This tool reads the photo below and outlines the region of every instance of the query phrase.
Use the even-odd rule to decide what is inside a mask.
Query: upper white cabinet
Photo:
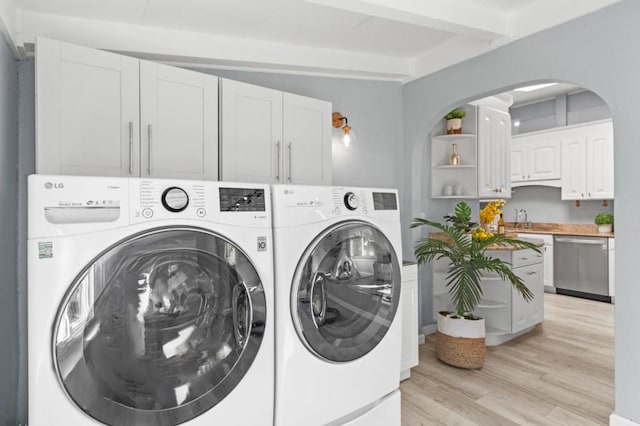
[[[331,185],[331,103],[226,79],[223,78],[221,100],[221,176],[222,180],[273,183],[285,183],[327,185]]]
[[[36,83],[37,151],[36,168],[38,173],[110,176],[134,176],[203,179],[217,179],[218,90],[216,77],[144,61],[108,52],[73,45],[39,37],[36,48]]]
[[[483,105],[478,105],[478,112],[477,134],[478,142],[478,198],[511,198],[511,192],[511,121],[508,113]]]
[[[511,147],[511,181],[517,186],[525,185],[531,182],[534,184],[551,184],[558,183],[554,186],[560,186],[561,168],[561,137],[554,132],[542,133],[528,134],[520,136],[513,136]]]
[[[562,145],[562,200],[597,199],[614,199],[613,156],[613,127],[611,121],[601,123],[585,125],[563,130],[564,138]]]
[[[45,174],[97,175],[114,176],[132,176],[140,174],[139,125],[139,63],[137,59],[51,40],[39,38],[36,47],[36,173]]]
[[[194,179],[218,180],[218,77],[146,61],[140,61],[140,90],[141,150],[141,176]]]

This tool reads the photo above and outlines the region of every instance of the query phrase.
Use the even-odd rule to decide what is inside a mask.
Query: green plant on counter
[[[471,216],[472,212],[470,207],[464,202],[459,202],[455,207],[454,212],[454,216],[448,215],[444,216],[445,221],[451,223],[453,227],[466,233],[471,231],[475,227],[479,224],[471,221]]]
[[[614,219],[613,215],[605,213],[600,213],[595,216],[595,220],[594,221],[596,225],[607,225],[611,224],[612,225],[614,223]]]
[[[540,253],[540,249],[532,243],[508,237],[503,234],[495,234],[482,239],[472,238],[465,230],[467,226],[459,226],[454,220],[452,225],[443,224],[415,217],[411,227],[430,226],[442,232],[440,236],[429,237],[419,240],[415,248],[415,254],[419,264],[441,259],[447,259],[450,263],[446,280],[446,286],[458,316],[473,319],[471,313],[476,309],[482,297],[481,277],[483,272],[492,272],[498,274],[500,278],[511,283],[518,292],[528,301],[533,299],[533,293],[527,288],[522,279],[513,272],[509,263],[486,254],[487,247],[494,245],[512,246],[517,249],[528,248]],[[456,218],[460,212],[463,219],[470,210],[469,206],[464,202],[460,202],[455,206]]]
[[[465,117],[466,116],[466,112],[458,109],[455,109],[446,114],[444,118],[447,120],[454,119],[461,119]]]

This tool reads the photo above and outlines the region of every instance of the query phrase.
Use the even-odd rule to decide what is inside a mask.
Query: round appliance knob
[[[344,197],[344,203],[345,205],[348,210],[353,211],[357,209],[359,205],[359,200],[357,196],[352,192],[347,192]]]
[[[163,193],[161,199],[162,204],[168,211],[173,212],[180,212],[185,210],[188,205],[189,201],[189,197],[185,190],[178,187],[168,187]]]

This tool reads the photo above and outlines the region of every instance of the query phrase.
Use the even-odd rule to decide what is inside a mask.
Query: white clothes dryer
[[[29,177],[28,267],[29,425],[37,426],[96,424],[121,425],[273,425],[274,350],[273,269],[270,190],[267,185],[123,178],[33,175]]]
[[[399,375],[401,339],[400,293],[401,289],[401,231],[396,190],[383,189],[272,185],[276,297],[276,391],[275,426],[351,425],[384,426],[400,425]]]

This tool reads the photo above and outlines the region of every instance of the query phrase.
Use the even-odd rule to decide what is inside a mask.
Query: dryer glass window
[[[256,270],[245,254],[233,243],[215,234],[196,228],[165,228],[144,233],[122,242],[107,250],[82,272],[71,286],[58,312],[55,326],[53,349],[56,369],[66,393],[85,412],[103,423],[115,425],[165,425],[182,423],[201,414],[225,398],[241,380],[258,352],[264,332],[266,313],[264,290]]]
[[[399,303],[400,289],[400,268],[396,254],[390,242],[381,231],[370,224],[362,222],[349,222],[337,225],[327,230],[312,243],[303,256],[295,275],[292,296],[292,307],[296,328],[301,339],[309,349],[319,357],[338,362],[350,361],[361,357],[369,352],[383,339],[393,320]]]

